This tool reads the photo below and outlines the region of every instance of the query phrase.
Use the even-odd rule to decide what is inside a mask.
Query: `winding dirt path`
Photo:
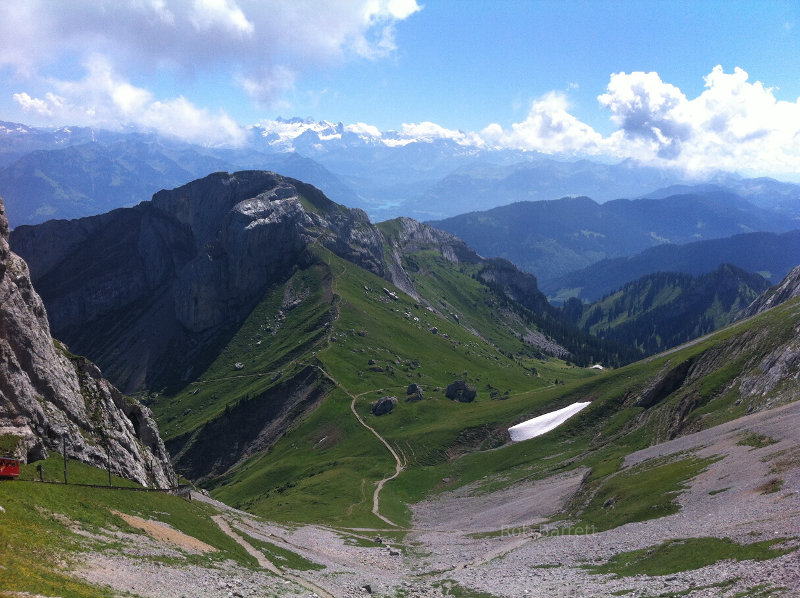
[[[370,431],[384,444],[395,460],[396,464],[395,472],[390,476],[381,480],[377,484],[373,496],[373,505],[372,512],[379,518],[386,523],[394,527],[399,527],[398,525],[382,515],[379,511],[379,503],[380,493],[386,482],[393,480],[403,471],[404,465],[397,453],[393,448],[375,429],[368,425],[358,413],[355,407],[357,397],[347,392],[353,398],[349,407],[361,425]]]
[[[373,494],[373,505],[372,512],[380,519],[392,527],[399,527],[398,525],[380,513],[379,507],[380,493],[386,483],[396,478],[404,470],[405,464],[398,454],[385,438],[380,435],[375,429],[366,423],[356,410],[355,405],[359,395],[353,394],[333,377],[323,368],[315,364],[306,364],[318,370],[337,387],[347,394],[351,399],[350,409],[361,425],[371,432],[387,449],[395,460],[396,466],[393,474],[377,482],[375,490]]]

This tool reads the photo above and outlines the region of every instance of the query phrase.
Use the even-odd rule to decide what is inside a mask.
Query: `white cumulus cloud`
[[[364,137],[379,138],[383,135],[377,127],[361,122],[351,124],[344,125],[344,130],[347,132],[363,136]]]
[[[245,141],[245,130],[223,112],[215,113],[199,108],[183,97],[161,100],[156,99],[150,91],[133,85],[119,76],[104,58],[96,56],[86,62],[87,75],[79,81],[50,81],[56,92],[49,92],[42,98],[34,98],[25,92],[13,94],[14,100],[27,112],[77,125],[98,126],[114,129],[124,124],[132,123],[189,141],[204,144],[239,145]]]
[[[526,150],[534,150],[546,153],[581,153],[594,154],[599,153],[602,136],[591,127],[570,114],[567,97],[561,92],[550,92],[533,102],[527,118],[522,122],[512,124],[511,130],[505,130],[498,124],[494,123],[486,127],[480,134],[492,146]]]
[[[599,104],[608,110],[611,122],[618,128],[606,137],[571,114],[567,96],[561,92],[551,92],[534,101],[526,119],[507,128],[495,123],[483,129],[480,134],[489,146],[539,151],[554,154],[591,155],[619,158],[632,158],[651,165],[679,168],[690,174],[700,175],[719,170],[736,171],[752,175],[779,175],[800,172],[800,98],[795,101],[778,100],[773,90],[759,81],[751,81],[747,72],[739,67],[729,74],[718,65],[704,78],[705,90],[695,98],[690,98],[678,87],[662,80],[656,72],[615,73],[611,75],[605,92],[598,96]]]
[[[413,142],[430,142],[437,139],[448,139],[455,142],[460,145],[469,146],[481,146],[485,145],[483,138],[478,134],[471,132],[466,132],[458,130],[448,129],[430,121],[426,121],[419,123],[403,123],[394,140],[390,139],[383,140],[386,144],[403,145]]]
[[[772,90],[759,81],[750,82],[748,73],[737,67],[733,73],[725,73],[721,66],[717,66],[705,78],[705,89],[697,98],[689,99],[675,86],[662,82],[656,73],[620,73],[612,75],[606,93],[599,96],[599,102],[610,110],[612,119],[620,128],[604,142],[612,153],[662,165],[673,165],[698,173],[715,170],[745,170],[755,172],[788,172],[800,170],[800,100],[793,102],[777,100]]]
[[[314,0],[72,0],[63,3],[48,0],[4,0],[0,5],[0,67],[10,69],[24,87],[16,90],[19,104],[35,110],[37,95],[42,103],[37,113],[62,123],[69,113],[58,109],[57,103],[47,93],[63,98],[62,106],[80,110],[80,98],[68,95],[69,89],[44,89],[50,79],[65,83],[71,76],[78,89],[86,82],[82,74],[75,75],[76,65],[87,62],[92,56],[102,56],[121,78],[151,77],[192,78],[205,72],[229,74],[229,85],[260,103],[279,106],[298,79],[310,71],[328,68],[350,59],[378,59],[395,51],[394,26],[421,9],[415,0],[338,0],[334,2]],[[123,113],[140,114],[133,105],[126,111],[119,101],[114,103]],[[146,101],[171,105],[170,100],[150,98]],[[143,97],[132,94],[126,100],[141,103]],[[84,106],[84,113],[89,114],[90,106]],[[88,79],[97,75],[87,71]]]

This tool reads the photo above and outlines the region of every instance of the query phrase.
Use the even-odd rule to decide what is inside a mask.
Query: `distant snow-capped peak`
[[[476,133],[447,129],[437,124],[430,122],[403,124],[400,130],[380,131],[377,127],[362,122],[351,124],[335,123],[328,121],[316,121],[312,119],[290,118],[264,119],[249,128],[273,149],[283,151],[294,151],[301,137],[307,143],[315,141],[322,144],[336,141],[348,144],[384,145],[390,147],[405,146],[414,143],[433,143],[439,141],[448,141],[460,146],[472,148],[485,148],[487,143]]]

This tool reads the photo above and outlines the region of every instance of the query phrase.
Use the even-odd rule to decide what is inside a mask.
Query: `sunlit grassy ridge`
[[[382,523],[371,514],[373,482],[393,472],[393,460],[379,441],[356,421],[349,408],[353,395],[359,395],[357,407],[365,418],[376,419],[369,411],[370,402],[384,395],[398,396],[399,404],[384,422],[399,435],[395,444],[411,465],[448,460],[448,450],[472,450],[482,444],[492,428],[516,418],[520,410],[518,402],[533,390],[592,375],[596,372],[568,366],[562,361],[534,359],[535,350],[525,345],[516,334],[527,324],[518,317],[500,317],[493,310],[491,291],[472,278],[468,265],[462,272],[429,253],[418,255],[420,270],[414,278],[422,299],[409,297],[382,279],[324,250],[318,250],[319,263],[328,268],[336,317],[329,326],[327,346],[307,355],[308,362],[325,370],[339,385],[308,418],[299,423],[265,455],[256,456],[213,484],[215,496],[255,512],[283,519],[322,521],[372,526]],[[478,388],[478,399],[470,405],[445,399],[444,388],[455,379],[464,379]],[[406,403],[406,388],[411,382],[422,386],[425,399]],[[405,506],[387,504],[386,508],[402,521],[409,519]],[[465,428],[477,428],[461,449],[459,436]]]
[[[591,495],[612,492],[625,455],[668,438],[674,425],[697,430],[742,416],[752,402],[741,400],[735,380],[769,350],[791,339],[798,319],[796,302],[732,327],[685,348],[613,371],[599,372],[574,367],[555,359],[539,359],[540,350],[523,343],[519,336],[531,325],[522,312],[503,308],[493,291],[475,279],[474,266],[447,264],[440,255],[430,252],[413,253],[411,274],[420,299],[409,297],[380,278],[316,246],[309,266],[296,272],[291,281],[325,282],[326,291],[309,295],[286,315],[284,327],[268,337],[259,327],[273,317],[287,293],[285,284],[271,290],[209,372],[201,374],[197,396],[191,386],[178,396],[183,402],[209,396],[213,384],[220,396],[236,395],[240,404],[253,399],[252,383],[266,390],[298,368],[313,368],[331,388],[313,412],[300,419],[266,452],[256,454],[210,484],[213,494],[226,502],[278,520],[309,521],[358,526],[383,526],[371,512],[374,483],[394,472],[394,461],[385,448],[349,411],[354,396],[357,410],[401,455],[406,467],[397,479],[386,484],[381,499],[381,513],[399,524],[411,523],[409,504],[436,492],[472,483],[489,490],[579,467],[590,469],[585,483],[571,508],[573,520],[593,523]],[[641,490],[625,498],[613,525],[672,512],[671,499],[706,464],[690,460],[640,471]],[[506,445],[508,425],[586,399],[593,404],[552,432],[531,441]],[[705,371],[649,408],[635,406],[636,399],[656,378],[682,362],[705,359]],[[443,396],[446,385],[459,378],[478,388],[477,401],[461,404]],[[393,413],[377,418],[369,412],[372,401],[387,395],[399,398]],[[406,386],[419,383],[425,396],[422,401],[406,401]],[[648,477],[668,471],[663,487],[647,483]],[[231,371],[237,361],[246,365],[241,373]],[[256,382],[243,376],[253,366]],[[219,407],[210,405],[204,413],[219,413]]]

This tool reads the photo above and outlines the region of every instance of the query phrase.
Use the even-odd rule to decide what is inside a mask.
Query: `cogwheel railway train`
[[[20,460],[8,457],[0,457],[0,480],[19,478],[20,468]]]

